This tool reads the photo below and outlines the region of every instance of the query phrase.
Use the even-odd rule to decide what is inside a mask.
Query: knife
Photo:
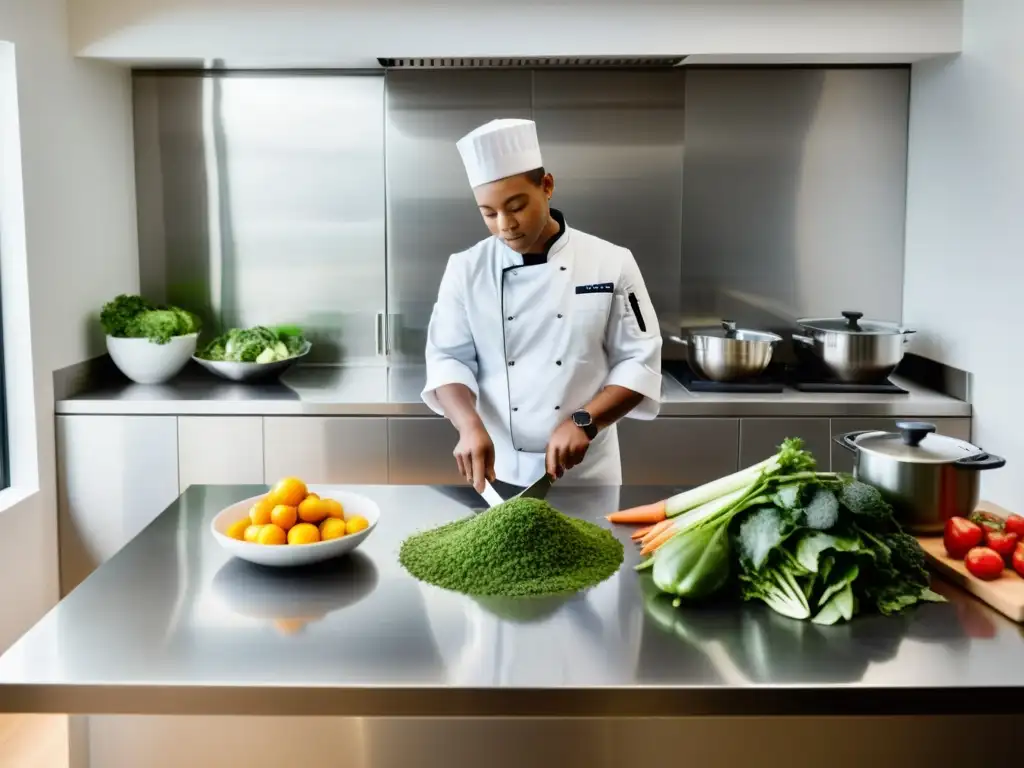
[[[542,477],[518,494],[511,498],[527,498],[544,499],[554,480],[550,476],[545,473]],[[490,509],[507,501],[494,489],[488,481],[485,481],[484,489],[481,495],[488,504]]]
[[[540,478],[515,497],[516,498],[532,498],[541,500],[545,498],[554,481],[551,476],[546,473]]]
[[[488,504],[490,509],[498,505],[504,503],[505,499],[493,488],[489,482],[485,480],[484,488],[481,494],[484,499]]]

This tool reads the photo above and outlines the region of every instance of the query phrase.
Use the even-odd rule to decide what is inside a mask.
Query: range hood
[[[610,69],[637,68],[668,68],[680,66],[686,57],[681,55],[673,56],[575,56],[541,57],[467,58],[463,57],[443,58],[378,58],[379,65],[386,69],[498,69],[521,68],[537,69],[550,68],[606,68]]]

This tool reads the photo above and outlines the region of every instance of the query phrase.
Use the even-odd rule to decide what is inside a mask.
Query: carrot
[[[665,500],[620,511],[607,515],[606,519],[613,523],[654,524],[666,519],[666,509]]]
[[[648,533],[643,536],[641,540],[641,544],[645,544],[665,530],[673,525],[673,519],[667,519],[653,526],[652,526]]]
[[[668,527],[655,537],[645,544],[640,553],[642,555],[648,555],[654,552],[674,536],[677,532],[674,527]]]
[[[633,535],[629,538],[635,541],[642,539],[646,536],[648,531],[654,526],[652,525],[647,525],[633,531]]]

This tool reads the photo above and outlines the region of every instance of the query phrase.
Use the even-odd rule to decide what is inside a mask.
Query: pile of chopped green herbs
[[[107,335],[120,338],[144,338],[156,344],[166,344],[174,337],[198,333],[201,328],[200,319],[192,313],[179,307],[154,304],[141,296],[132,294],[122,294],[103,305],[100,315],[100,322]]]
[[[921,601],[944,600],[930,589],[923,551],[915,539],[900,529],[892,509],[876,488],[839,474],[813,472],[814,460],[798,440],[786,440],[772,459],[717,482],[713,493],[706,492],[707,486],[685,492],[702,503],[683,512],[673,521],[674,534],[637,568],[650,570],[656,588],[675,597],[675,605],[734,588],[743,600],[760,600],[782,615],[826,625],[849,619],[862,610],[890,616]],[[668,509],[687,507],[686,500],[672,499]]]
[[[542,500],[526,498],[515,498],[482,513],[410,537],[403,542],[399,556],[400,563],[416,578],[443,588],[472,595],[516,597],[559,594],[578,591],[600,583],[615,573],[623,562],[623,546],[609,531],[591,523],[564,515]]]

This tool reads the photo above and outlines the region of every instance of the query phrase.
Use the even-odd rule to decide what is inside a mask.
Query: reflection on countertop
[[[425,379],[425,368],[421,365],[296,365],[277,382],[242,384],[222,380],[192,365],[176,378],[164,385],[136,385],[115,371],[81,393],[57,400],[57,414],[220,415],[332,415],[433,416],[420,397]],[[661,416],[756,416],[971,417],[971,404],[925,388],[905,379],[893,378],[895,383],[907,390],[907,394],[839,393],[806,393],[787,388],[781,393],[691,393],[669,374],[663,376]]]
[[[573,596],[525,600],[477,599],[417,582],[398,564],[397,551],[408,534],[468,516],[478,501],[466,489],[419,486],[364,486],[350,488],[373,498],[382,508],[381,522],[351,558],[291,572],[234,562],[208,532],[217,511],[257,492],[256,486],[192,486],[148,527],[63,600],[0,658],[0,710],[148,714],[259,714],[377,716],[680,716],[702,714],[938,714],[1006,712],[1024,679],[1022,629],[964,593],[937,581],[949,603],[921,605],[898,617],[859,616],[849,624],[826,627],[786,619],[757,604],[722,603],[674,608],[632,568],[640,559],[626,528],[614,530],[626,547],[622,569],[594,588]],[[567,513],[604,525],[608,509],[653,501],[681,489],[655,486],[553,487],[549,500]]]

